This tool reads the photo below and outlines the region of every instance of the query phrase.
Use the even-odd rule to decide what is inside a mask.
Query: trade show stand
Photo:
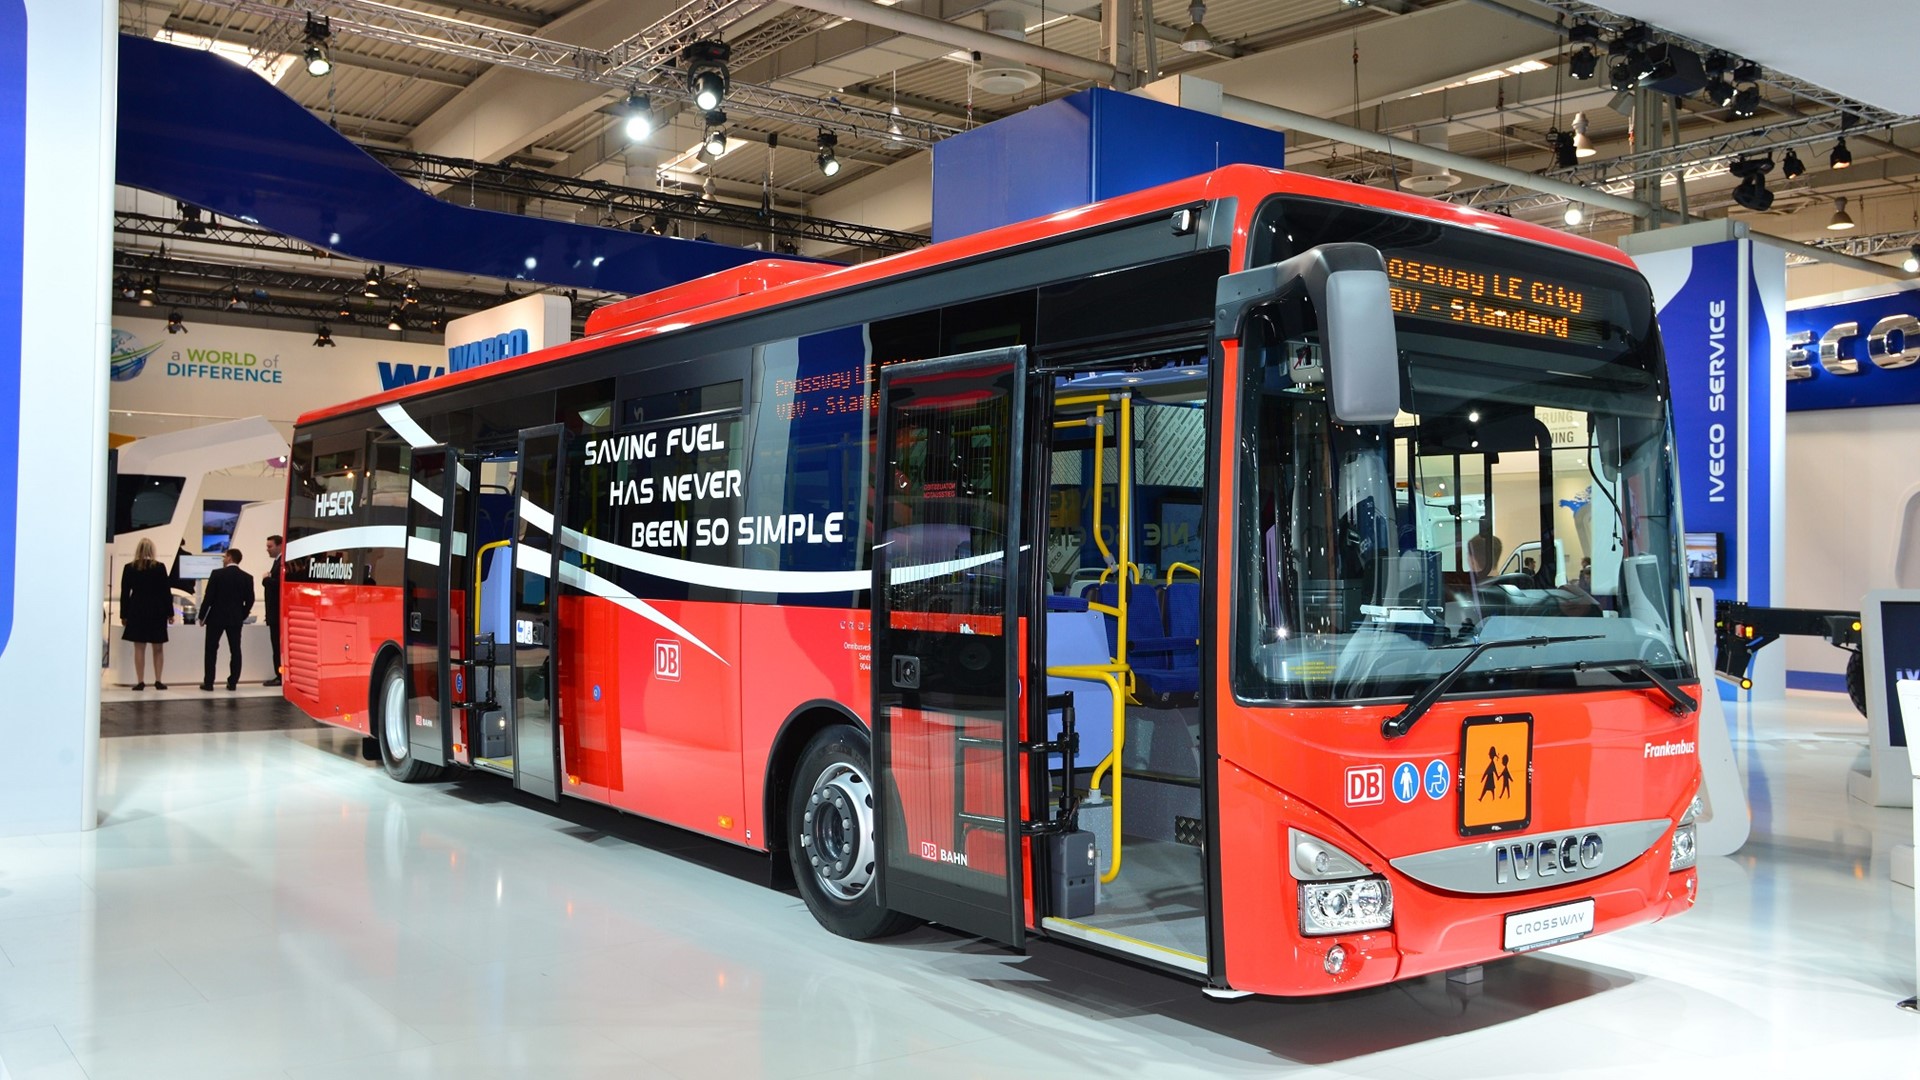
[[[169,640],[164,644],[168,685],[198,686],[203,673],[206,628],[202,625],[174,623],[168,627]],[[242,683],[258,683],[272,677],[272,648],[267,626],[255,619],[241,627]],[[120,627],[114,624],[110,642],[109,667],[112,683],[131,687],[136,682],[132,644],[119,638]],[[222,642],[216,666],[216,685],[223,685],[228,673],[230,661],[226,643]],[[149,662],[148,683],[154,680]]]

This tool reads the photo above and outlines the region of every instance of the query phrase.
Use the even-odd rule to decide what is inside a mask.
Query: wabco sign
[[[1908,289],[1856,299],[1842,293],[1836,302],[1814,303],[1787,312],[1786,409],[1793,411],[1920,403],[1920,369],[1906,370],[1920,363],[1920,290]]]

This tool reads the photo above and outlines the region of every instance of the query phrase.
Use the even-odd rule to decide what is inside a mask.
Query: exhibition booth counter
[[[199,684],[203,671],[206,626],[176,623],[168,627],[169,641],[164,645],[169,687],[193,687]],[[242,683],[258,684],[272,677],[272,650],[267,625],[256,620],[241,627]],[[119,628],[115,625],[109,647],[108,684],[130,687],[137,682],[133,660],[133,643],[119,639]],[[223,640],[216,666],[216,685],[224,685],[230,662],[226,644]],[[153,674],[149,660],[148,683],[152,684]]]

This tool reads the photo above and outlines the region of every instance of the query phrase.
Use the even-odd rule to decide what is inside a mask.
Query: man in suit
[[[280,632],[280,602],[283,538],[277,534],[267,538],[266,549],[271,561],[268,569],[261,579],[265,595],[265,615],[268,625],[272,650],[272,675],[263,684],[269,687],[282,686]]]
[[[226,688],[230,691],[236,689],[241,666],[241,627],[251,611],[255,598],[255,585],[253,577],[240,569],[241,553],[230,548],[225,554],[223,566],[209,576],[201,609],[201,618],[205,631],[205,658],[204,677],[200,690],[212,691],[220,638],[225,635],[231,656]]]

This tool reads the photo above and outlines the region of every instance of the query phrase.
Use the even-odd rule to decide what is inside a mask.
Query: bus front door
[[[555,664],[558,604],[558,516],[564,508],[565,427],[554,425],[521,431],[511,530],[513,558],[508,712],[512,733],[514,787],[556,802],[561,790],[561,752]]]
[[[463,641],[464,606],[455,591],[456,567],[464,565],[464,537],[453,454],[444,447],[427,447],[413,451],[407,509],[404,603],[404,647],[408,689],[408,751],[417,761],[438,766],[449,761],[455,693],[450,680],[452,653]]]
[[[889,908],[1019,947],[1024,938],[1022,867],[1019,821],[1021,600],[1027,553],[1020,542],[1026,382],[1026,350],[1013,348],[891,365],[881,371],[880,466],[874,545],[872,656],[875,788],[882,815],[878,877],[881,902]]]

